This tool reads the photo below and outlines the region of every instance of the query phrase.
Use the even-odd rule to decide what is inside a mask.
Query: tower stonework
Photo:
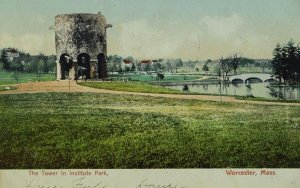
[[[107,65],[106,61],[107,53],[107,48],[106,29],[113,26],[106,23],[106,18],[101,13],[95,14],[78,13],[74,14],[67,14],[57,15],[55,18],[55,40],[57,60],[57,80],[72,79],[100,79],[107,78]]]

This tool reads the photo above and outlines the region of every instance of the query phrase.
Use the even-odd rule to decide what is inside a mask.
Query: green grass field
[[[262,168],[300,167],[300,112],[299,107],[287,106],[258,105],[209,102],[190,100],[184,100],[124,95],[118,95],[83,93],[42,93],[34,94],[0,95],[0,165],[1,169],[22,168],[152,168]]]
[[[7,85],[20,83],[33,82],[47,81],[56,80],[55,75],[51,74],[42,74],[26,73],[19,73],[19,80],[16,80],[12,72],[8,72],[1,70],[0,71],[0,85]]]
[[[7,86],[0,85],[0,91],[2,91],[13,90],[17,88],[13,86]],[[8,87],[9,89],[6,88]]]
[[[135,81],[141,81],[146,82],[159,81],[153,77],[156,75],[133,74],[123,74],[125,75],[119,74],[121,75],[109,75],[110,78],[113,78],[117,80],[128,79]],[[167,74],[164,74],[164,79],[159,82],[163,82],[169,81],[176,82],[183,82],[198,79],[202,77],[203,76],[197,75],[185,75],[175,74],[171,75]]]
[[[185,93],[177,90],[161,87],[163,86],[158,86],[149,84],[144,82],[131,81],[125,82],[118,81],[114,81],[112,82],[80,82],[77,84],[84,86],[101,89],[115,90],[122,91],[134,92],[151,93],[155,93],[174,94],[182,94]]]

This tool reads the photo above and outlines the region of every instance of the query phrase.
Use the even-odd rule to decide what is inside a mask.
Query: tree
[[[4,48],[1,53],[0,60],[0,61],[3,65],[3,69],[8,70],[10,70],[10,64],[8,60],[8,56],[6,51]]]
[[[270,68],[270,62],[268,61],[263,61],[265,62],[261,62],[260,65],[261,68],[263,73],[267,72],[266,71],[265,69]]]
[[[125,59],[130,61],[133,62],[134,62],[134,58],[131,56],[129,56]]]
[[[183,63],[181,59],[174,60],[176,61],[176,67],[182,67],[183,65]]]
[[[157,69],[162,70],[162,64],[159,62],[157,62],[156,65]]]
[[[45,63],[46,62],[42,59],[38,61],[36,65],[37,65],[37,74],[41,74],[43,71],[43,67]]]
[[[144,68],[144,71],[149,72],[151,69],[151,65],[150,64],[146,64]]]
[[[241,56],[239,65],[243,67],[249,66],[248,67],[255,64],[255,60],[247,58],[242,57]]]
[[[136,67],[134,62],[132,62],[131,71],[136,71]]]
[[[223,56],[221,60],[220,58],[219,65],[220,63],[220,68],[223,72],[223,79],[226,78],[227,78],[228,73],[232,71],[233,70],[234,70],[234,74],[236,74],[236,69],[237,69],[241,59],[242,58],[237,55],[237,54],[233,54],[235,55],[230,56],[225,59],[223,59]]]
[[[125,72],[129,72],[130,71],[130,67],[129,66],[125,66],[124,71]]]
[[[280,83],[281,83],[283,78],[284,82],[293,83],[300,82],[300,49],[299,45],[295,46],[295,43],[291,40],[284,46],[282,46],[278,43],[273,51],[273,57],[274,55],[272,62],[273,71],[274,75],[278,78]]]
[[[166,64],[167,68],[168,68],[168,72],[174,73],[173,72],[173,70],[172,65],[169,59]]]
[[[206,63],[205,63],[202,68],[202,70],[206,72],[209,71],[209,68]]]
[[[214,68],[214,73],[216,73],[220,78],[221,74],[221,70],[220,67],[216,66]]]
[[[238,56],[238,54],[235,54],[229,58],[231,59],[233,65],[234,75],[236,75],[236,71],[240,62],[241,57]]]
[[[22,62],[20,58],[16,58],[11,62],[10,69],[10,70],[19,72],[23,72],[24,70],[24,66],[23,62],[24,64],[23,60]]]
[[[272,63],[273,65],[273,71],[276,76],[279,80],[280,83],[282,83],[283,75],[284,75],[285,65],[284,66],[283,47],[282,49],[280,45],[279,42],[273,51],[273,57],[274,55]]]
[[[157,76],[158,80],[163,80],[164,78],[164,74],[160,73],[157,73]]]
[[[118,67],[115,62],[109,62],[107,66],[108,66],[108,71],[113,72],[114,72],[118,70]]]
[[[233,67],[233,63],[230,58],[228,58],[224,59],[223,57],[219,60],[220,68],[223,72],[222,73],[223,79],[226,79],[229,72],[232,71],[234,66]]]
[[[294,45],[296,44],[292,41],[294,40],[290,40],[285,47],[285,50],[284,50],[287,55],[286,56],[286,68],[287,70],[285,71],[286,75],[284,75],[289,82],[295,82],[298,80],[299,83],[300,69],[299,71],[300,64],[298,51],[299,49],[299,45],[297,46]]]

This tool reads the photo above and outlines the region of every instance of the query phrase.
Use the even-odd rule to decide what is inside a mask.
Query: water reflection
[[[260,97],[272,99],[283,99],[300,100],[300,87],[290,87],[292,86],[286,87],[275,87],[270,85],[270,83],[262,83],[240,84],[225,84],[221,83],[223,84],[208,84],[188,85],[188,87],[190,92],[197,92],[205,94],[220,94],[242,96]],[[183,86],[179,86],[166,86],[166,87],[175,89],[182,90]]]
[[[247,95],[245,96],[252,97],[253,97],[252,93],[252,89],[251,84],[246,84],[245,87],[246,87],[246,91]]]

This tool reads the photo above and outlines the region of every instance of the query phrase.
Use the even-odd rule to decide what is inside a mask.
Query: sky
[[[0,48],[13,47],[32,54],[42,53],[47,54],[55,54],[55,31],[48,28],[54,25],[54,17],[59,14],[72,13],[96,13],[100,11],[114,27],[107,29],[108,55],[118,54],[124,57],[131,56],[141,59],[170,58],[178,58],[195,60],[216,59],[238,53],[245,57],[254,58],[272,58],[272,51],[278,43],[285,44],[292,38],[296,43],[300,42],[300,0],[0,0]]]

